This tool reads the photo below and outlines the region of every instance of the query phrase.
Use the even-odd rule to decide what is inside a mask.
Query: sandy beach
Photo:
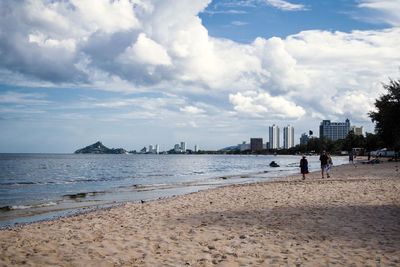
[[[359,164],[334,167],[330,179],[321,179],[320,172],[308,173],[306,181],[301,181],[301,174],[282,179],[243,185],[227,186],[173,198],[139,204],[130,204],[49,221],[0,230],[0,266],[28,265],[35,266],[243,266],[400,266],[400,163],[385,162],[373,165]]]

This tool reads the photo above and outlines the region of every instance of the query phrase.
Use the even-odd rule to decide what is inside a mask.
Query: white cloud
[[[184,121],[186,122],[178,122],[174,125],[177,127],[184,128],[192,127],[190,128],[197,128],[199,127],[195,121],[186,121],[188,122]]]
[[[399,17],[400,9],[400,0],[357,0],[361,3],[357,7],[370,9],[379,12],[373,18],[369,17],[370,18],[363,18],[371,22],[384,22],[394,26],[400,26],[400,15]]]
[[[301,4],[294,4],[284,0],[245,0],[241,1],[229,1],[225,3],[220,4],[221,6],[234,7],[253,7],[253,8],[258,6],[261,4],[267,4],[284,11],[299,11],[306,10],[305,6]],[[216,13],[220,13],[217,11],[207,11],[207,12],[212,14]],[[223,12],[225,11],[220,11]]]
[[[28,38],[30,43],[35,43],[39,45],[40,47],[55,48],[60,48],[64,50],[66,50],[70,52],[75,52],[76,47],[76,43],[74,39],[69,39],[59,40],[48,38],[45,37],[43,33],[39,33],[37,34],[29,34]]]
[[[243,26],[248,24],[248,22],[238,21],[232,21],[231,24],[237,26]]]
[[[301,117],[305,114],[305,110],[301,107],[297,105],[293,102],[286,99],[280,96],[274,97],[266,93],[258,93],[250,91],[244,94],[238,93],[229,95],[230,102],[234,105],[234,109],[239,112],[249,116],[256,117],[266,118],[267,117],[275,117],[285,119],[297,119]]]
[[[0,93],[0,103],[7,104],[28,105],[46,105],[52,102],[42,99],[46,97],[44,94],[34,93],[22,93],[10,91],[5,91],[7,92]]]
[[[134,4],[139,4],[139,1],[119,0],[118,1],[100,0],[69,0],[76,10],[76,15],[83,20],[85,26],[90,28],[90,31],[94,31],[101,30],[107,33],[113,33],[119,31],[125,31],[140,27],[140,24],[134,13]]]
[[[286,11],[293,11],[306,10],[305,6],[301,4],[293,4],[287,1],[281,0],[266,0],[266,2],[275,7]]]
[[[230,9],[228,10],[208,10],[204,11],[204,13],[211,14],[211,15],[218,14],[245,14],[249,13],[243,10]]]
[[[135,44],[127,48],[123,54],[119,56],[120,61],[124,63],[138,62],[138,63],[154,65],[172,65],[171,59],[168,54],[164,47],[152,40],[146,37],[147,34],[141,33],[138,38]]]
[[[182,108],[180,108],[180,112],[181,111],[185,113],[194,114],[198,114],[206,112],[204,110],[194,106],[186,106]]]
[[[298,94],[296,102],[308,101],[314,108],[330,112],[332,98],[339,97],[350,91],[353,95],[362,94],[368,96],[370,103],[376,97],[382,89],[380,82],[386,81],[389,76],[397,76],[400,59],[400,54],[396,53],[396,43],[400,42],[400,28],[393,28],[381,31],[355,31],[350,33],[313,31],[306,31],[287,38],[284,43],[285,49],[296,61],[296,71],[303,73],[307,80],[296,92],[292,91],[292,95]]]
[[[368,117],[367,112],[374,109],[374,101],[366,94],[360,91],[356,92],[346,92],[342,95],[333,98],[333,104],[336,114],[348,116],[356,120],[361,121],[367,121]],[[359,112],[363,110],[365,112]]]

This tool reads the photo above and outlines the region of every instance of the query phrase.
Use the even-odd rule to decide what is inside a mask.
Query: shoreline
[[[51,220],[95,210],[128,203],[138,203],[158,200],[205,190],[222,186],[227,186],[235,184],[244,184],[290,176],[298,171],[297,167],[293,169],[293,162],[288,165],[284,165],[279,168],[273,168],[267,167],[263,170],[250,170],[243,172],[232,173],[228,171],[223,175],[206,177],[197,181],[193,179],[189,181],[176,181],[171,183],[127,185],[121,186],[117,189],[103,189],[103,191],[90,191],[90,188],[86,191],[69,192],[68,194],[62,195],[57,199],[52,199],[50,203],[33,204],[26,202],[22,205],[13,205],[0,207],[0,229],[10,228],[16,226]],[[335,157],[338,164],[343,164],[343,157]],[[313,167],[310,171],[316,170],[317,165],[313,161]],[[316,161],[317,156],[313,157]]]
[[[20,225],[0,230],[0,265],[30,264],[67,266],[74,265],[142,265],[157,266],[161,265],[222,266],[259,265],[349,265],[354,262],[358,266],[400,264],[400,187],[399,162],[385,162],[375,165],[362,164],[334,166],[330,179],[321,179],[319,171],[308,174],[305,181],[301,181],[301,174],[252,183],[222,186],[193,193],[137,204],[129,203],[116,207],[105,208],[50,220]]]

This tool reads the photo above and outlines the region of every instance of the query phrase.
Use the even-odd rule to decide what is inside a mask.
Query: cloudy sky
[[[276,124],[282,128],[289,124],[295,127],[295,143],[302,133],[312,129],[317,136],[320,120],[344,121],[348,117],[352,125],[363,126],[370,132],[375,128],[366,114],[374,108],[374,101],[383,91],[381,84],[400,77],[400,0],[140,0],[2,0],[0,4],[0,152],[70,152],[100,140],[107,146],[138,150],[145,146],[159,144],[161,150],[167,150],[184,140],[191,149],[196,143],[203,149],[217,149],[247,141],[252,137],[268,138],[268,126]]]

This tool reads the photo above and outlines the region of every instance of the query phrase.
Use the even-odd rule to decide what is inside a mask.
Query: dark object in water
[[[281,167],[274,161],[273,161],[268,165],[271,167]]]

